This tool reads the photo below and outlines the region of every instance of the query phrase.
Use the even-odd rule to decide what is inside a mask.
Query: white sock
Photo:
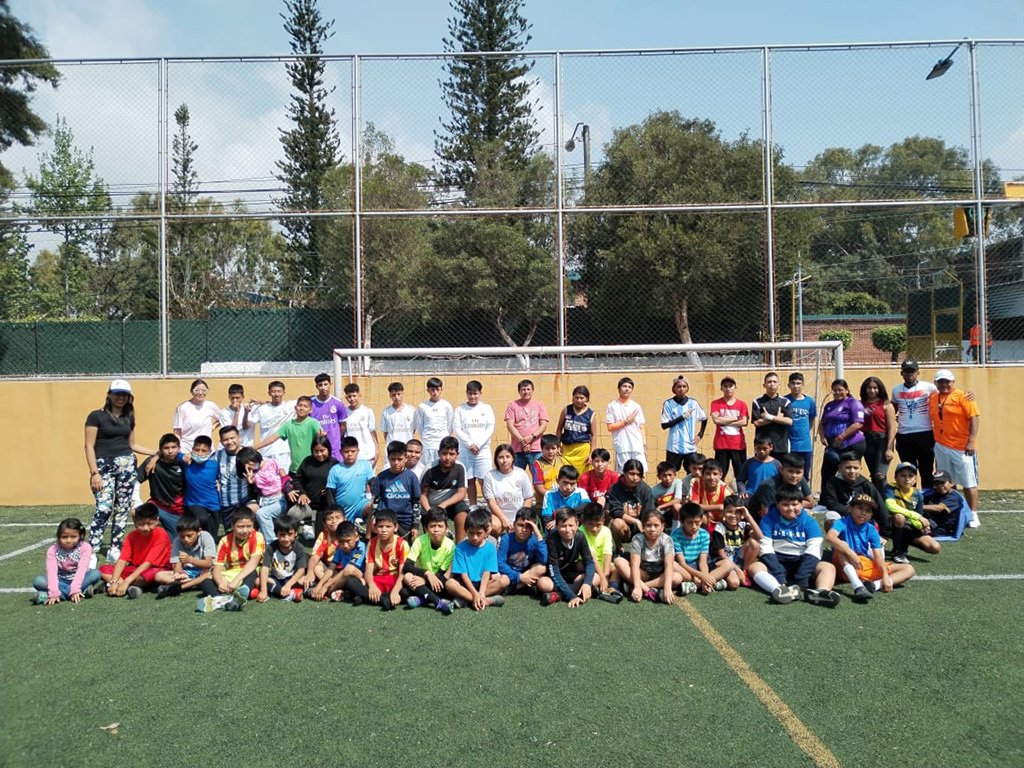
[[[776,578],[766,571],[761,571],[753,576],[753,580],[757,586],[758,586],[767,593],[771,593],[773,589],[781,585]]]
[[[876,589],[877,590],[881,590],[883,585],[882,586],[882,581],[881,579],[877,579],[872,582]]]
[[[856,589],[860,588],[864,586],[862,581],[857,574],[856,570],[852,564],[847,563],[843,567],[843,573],[847,578],[852,587]]]

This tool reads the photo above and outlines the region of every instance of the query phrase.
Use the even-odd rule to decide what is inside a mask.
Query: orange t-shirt
[[[964,391],[954,390],[945,396],[937,392],[932,393],[929,398],[929,410],[936,442],[949,448],[960,451],[965,450],[970,433],[970,419],[980,415],[976,402],[967,400]]]

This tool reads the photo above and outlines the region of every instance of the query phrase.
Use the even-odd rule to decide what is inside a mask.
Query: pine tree
[[[447,62],[449,78],[441,83],[443,99],[451,114],[450,122],[442,123],[443,132],[436,134],[435,149],[441,161],[441,177],[445,183],[463,190],[473,199],[477,183],[487,170],[522,172],[528,165],[538,138],[530,95],[531,82],[527,78],[534,64],[521,56],[455,56]],[[522,0],[451,0],[451,7],[456,15],[448,20],[449,37],[443,39],[444,51],[455,53],[493,52],[513,52],[522,50],[530,41],[530,25],[521,13]]]
[[[192,138],[189,132],[190,116],[187,104],[182,103],[174,113],[177,130],[172,139],[172,173],[171,190],[173,198],[172,205],[178,210],[185,210],[193,203],[197,195],[198,175],[194,165],[194,155],[199,146]]]
[[[281,203],[284,210],[299,212],[323,210],[322,184],[325,174],[338,165],[340,141],[335,123],[335,113],[326,103],[333,90],[324,87],[323,43],[331,37],[334,20],[325,23],[317,7],[317,0],[285,0],[284,28],[290,37],[291,53],[304,56],[286,65],[294,90],[288,110],[293,127],[280,133],[286,160],[277,163],[281,173],[277,178],[287,186],[287,192]],[[291,255],[286,265],[286,277],[293,291],[316,291],[323,287],[322,250],[323,227],[314,218],[285,218],[282,223]]]

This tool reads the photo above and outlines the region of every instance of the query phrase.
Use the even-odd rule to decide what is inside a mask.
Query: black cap
[[[933,473],[933,477],[932,482],[934,484],[940,482],[953,482],[951,475],[947,472],[943,470],[938,470]]]
[[[919,369],[919,365],[917,361],[911,359],[907,359],[903,361],[901,366],[901,370],[918,371]]]

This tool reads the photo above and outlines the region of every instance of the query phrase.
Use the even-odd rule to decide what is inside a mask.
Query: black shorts
[[[461,514],[468,514],[469,510],[469,504],[464,500],[445,508],[444,510],[450,520],[454,520],[456,515]]]
[[[643,575],[649,579],[653,579],[662,576],[664,572],[664,563],[662,562],[653,563],[649,562],[640,562],[640,568],[643,573]]]

